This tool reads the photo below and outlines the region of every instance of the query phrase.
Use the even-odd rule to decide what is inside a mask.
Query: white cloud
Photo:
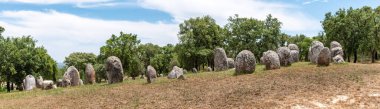
[[[40,42],[37,43],[47,48],[49,54],[53,56],[57,61],[62,62],[66,56],[73,52],[92,52],[98,55],[100,46],[104,45],[106,40],[113,34],[117,35],[122,31],[128,33],[136,33],[143,43],[151,42],[156,44],[163,45],[170,43],[176,43],[178,42],[176,34],[177,34],[178,30],[177,24],[168,24],[159,22],[155,23],[152,23],[141,21],[134,22],[130,21],[114,21],[85,18],[70,14],[50,10],[50,11],[41,12],[37,11],[4,11],[0,12],[0,25],[6,29],[4,35],[9,36],[14,36],[31,35]]]
[[[307,0],[305,1],[301,4],[306,5],[316,2],[328,2],[328,0]]]
[[[263,20],[269,14],[271,14],[282,22],[283,22],[283,31],[291,33],[307,33],[307,35],[316,34],[321,30],[320,22],[316,19],[314,19],[299,11],[297,11],[301,8],[294,5],[282,3],[271,2],[255,0],[139,0],[138,3],[141,6],[145,8],[158,10],[163,11],[168,13],[174,17],[174,21],[178,23],[191,17],[210,15],[216,20],[218,24],[223,25],[227,23],[228,17],[238,13],[242,17],[250,17],[257,18]]]

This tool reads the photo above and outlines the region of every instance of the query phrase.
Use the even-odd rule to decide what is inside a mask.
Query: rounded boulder
[[[281,67],[282,66],[290,66],[291,64],[291,60],[290,49],[287,47],[281,47],[277,49],[277,53],[279,57]]]
[[[245,50],[241,51],[236,57],[235,62],[235,75],[245,74],[249,74],[254,72],[255,70],[256,64],[256,60],[254,55],[251,51]]]
[[[95,82],[96,76],[95,78],[96,74],[96,73],[92,65],[93,64],[86,64],[85,75],[86,73],[86,83],[90,84],[94,84]]]
[[[80,85],[80,74],[78,70],[73,66],[70,66],[64,74],[64,79],[66,79],[70,80],[71,84],[71,86],[76,86]]]
[[[279,55],[275,52],[271,50],[268,51],[263,53],[263,57],[261,58],[264,60],[262,60],[266,67],[264,67],[268,70],[278,69],[280,68],[280,64]]]

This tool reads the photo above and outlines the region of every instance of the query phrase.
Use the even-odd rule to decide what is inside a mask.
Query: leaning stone
[[[27,75],[24,80],[23,82],[24,88],[24,90],[28,90],[26,91],[31,90],[36,87],[36,78],[35,80],[34,76],[30,75]]]
[[[329,48],[325,47],[320,51],[320,55],[319,53],[317,60],[318,66],[329,66],[331,58],[331,54]]]
[[[214,70],[217,71],[222,71],[228,69],[227,56],[224,49],[222,48],[216,48],[214,51]]]
[[[74,66],[70,66],[67,70],[64,75],[64,79],[66,79],[70,80],[72,86],[75,86],[80,85],[80,81],[78,80],[80,80],[80,76],[79,72]]]
[[[92,65],[93,64],[86,64],[85,75],[86,73],[86,83],[91,84],[97,83],[95,82],[96,76],[95,78],[96,74],[96,73]]]
[[[246,50],[241,51],[236,57],[235,64],[235,75],[245,74],[249,74],[254,72],[255,71],[256,61],[254,54],[250,51]]]
[[[271,50],[268,51],[263,53],[263,64],[265,64],[267,70],[279,69],[280,68],[280,64],[279,55],[275,52]]]
[[[167,78],[169,79],[173,79],[177,78],[182,75],[183,75],[183,70],[180,68],[176,66],[175,65],[169,74],[168,74]]]
[[[105,65],[107,77],[108,79],[108,83],[111,84],[116,83],[123,82],[124,75],[123,70],[122,64],[119,58],[114,56],[110,56],[112,57],[108,57]]]
[[[156,77],[157,79],[157,74],[155,68],[154,70],[154,66],[153,68],[150,64],[147,68],[147,72],[146,77],[147,75],[147,81],[148,83],[152,83],[155,79]]]
[[[277,49],[277,54],[279,55],[280,63],[281,66],[290,66],[291,64],[291,60],[290,49],[287,47],[281,47]]]

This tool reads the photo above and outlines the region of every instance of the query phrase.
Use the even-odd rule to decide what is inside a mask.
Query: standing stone
[[[338,55],[344,56],[344,53],[342,48],[340,47],[334,47],[336,48],[331,48],[331,56],[334,57]]]
[[[156,77],[157,79],[157,74],[155,68],[154,70],[154,66],[153,68],[150,64],[147,68],[147,72],[146,77],[147,75],[147,81],[148,83],[152,83],[153,82]]]
[[[289,44],[288,47],[290,50],[294,50],[299,51],[299,49],[297,45],[295,44]]]
[[[300,61],[299,60],[299,51],[293,50],[290,51],[290,57],[291,55],[290,62],[292,63]]]
[[[34,76],[30,75],[27,75],[23,81],[24,89],[24,90],[28,90],[26,91],[31,90],[36,87],[36,78],[35,80]]]
[[[283,66],[290,66],[291,64],[291,60],[290,49],[287,47],[281,47],[277,49],[277,52],[279,56],[280,61],[280,65]]]
[[[343,48],[342,47],[340,43],[336,41],[332,41],[330,44],[330,49],[338,47],[339,47]]]
[[[67,70],[64,75],[64,79],[66,79],[70,80],[71,84],[71,86],[76,86],[80,85],[80,76],[79,72],[74,66],[70,66]]]
[[[38,88],[42,88],[43,79],[42,76],[39,76],[36,80],[36,87]]]
[[[280,67],[280,62],[279,55],[275,52],[271,50],[268,51],[263,53],[263,64],[265,64],[267,70],[279,69]]]
[[[300,61],[299,60],[299,49],[297,45],[295,44],[289,44],[288,47],[290,49],[290,53],[291,59],[290,57],[291,61],[290,59],[291,63],[292,63]]]
[[[309,49],[309,56],[308,56],[310,61],[312,62],[310,63],[317,64],[317,59],[320,52],[324,47],[323,43],[322,43],[318,41],[313,41],[310,48]]]
[[[96,74],[94,69],[92,65],[93,64],[86,64],[85,75],[86,73],[86,83],[91,84],[97,83],[95,81],[95,78]]]
[[[228,68],[235,68],[235,63],[233,58],[227,58]]]
[[[188,71],[185,69],[183,69],[183,73],[186,74],[187,74]]]
[[[214,51],[214,70],[217,71],[222,71],[228,69],[227,58],[227,56],[224,49],[222,48],[216,48]]]
[[[317,62],[318,66],[329,66],[331,58],[331,54],[329,48],[325,47],[320,51],[320,54],[318,55]]]
[[[198,72],[196,68],[193,68],[192,71],[193,73],[197,73]]]
[[[237,56],[235,60],[235,75],[245,74],[249,74],[254,72],[255,71],[256,61],[254,54],[250,51],[246,50],[244,50],[240,52]]]
[[[167,78],[169,79],[173,79],[178,78],[182,75],[183,75],[183,70],[180,68],[176,66],[175,65],[169,74],[168,74]]]
[[[108,83],[111,84],[116,83],[123,82],[123,77],[124,77],[122,64],[119,58],[114,56],[110,56],[112,57],[108,57],[105,65],[107,77],[108,79]]]

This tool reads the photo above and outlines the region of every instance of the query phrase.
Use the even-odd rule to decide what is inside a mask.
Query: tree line
[[[75,52],[66,57],[64,62],[67,67],[74,66],[80,71],[84,80],[84,74],[85,64],[89,63],[93,64],[96,71],[96,80],[99,82],[106,79],[104,63],[108,56],[115,56],[119,57],[123,65],[125,74],[133,79],[144,76],[147,65],[151,65],[157,70],[158,74],[167,75],[175,65],[188,70],[194,68],[201,70],[209,66],[213,69],[213,50],[218,47],[224,48],[228,57],[233,58],[242,50],[250,50],[259,59],[264,51],[271,50],[276,51],[277,48],[293,43],[299,47],[300,51],[299,59],[303,61],[308,61],[308,53],[310,45],[313,40],[321,41],[328,47],[331,41],[337,41],[342,44],[345,54],[345,60],[349,62],[353,59],[355,63],[358,62],[358,54],[363,58],[367,55],[371,55],[371,62],[376,62],[379,49],[380,37],[380,6],[374,9],[366,6],[358,9],[351,8],[338,10],[335,14],[330,12],[326,13],[324,20],[321,22],[324,30],[315,36],[308,36],[301,34],[292,36],[281,32],[281,22],[270,14],[263,20],[253,18],[241,17],[238,15],[234,15],[228,18],[227,24],[223,26],[218,25],[211,16],[206,16],[191,18],[179,24],[179,31],[178,33],[179,43],[175,44],[168,44],[164,46],[160,46],[150,43],[143,44],[138,38],[137,34],[120,32],[119,34],[113,34],[100,49],[99,56],[92,53]],[[0,34],[0,50],[1,79],[3,81],[12,82],[18,85],[27,74],[40,75],[53,80],[62,76],[66,69],[64,68],[58,71],[56,63],[46,52],[44,48],[35,46],[35,41],[29,36],[10,38],[5,38]],[[0,28],[0,33],[4,32],[4,28]]]

